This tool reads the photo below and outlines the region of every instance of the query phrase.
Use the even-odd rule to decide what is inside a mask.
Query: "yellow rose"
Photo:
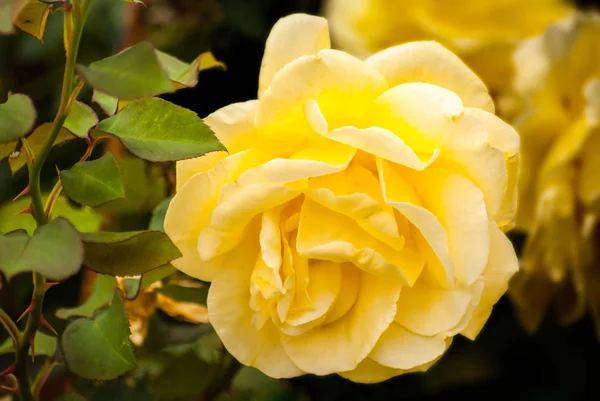
[[[498,226],[510,224],[513,216],[519,137],[513,129],[495,116],[493,102],[482,82],[457,57],[436,42],[417,42],[389,48],[364,61],[330,47],[327,20],[298,13],[279,20],[268,38],[260,74],[258,100],[226,106],[205,119],[228,150],[177,164],[177,192],[166,215],[165,230],[184,256],[172,263],[180,270],[199,279],[212,282],[208,297],[209,320],[226,347],[241,363],[254,366],[273,378],[337,373],[357,382],[377,382],[405,372],[427,369],[445,352],[453,336],[460,333],[470,338],[476,337],[518,266],[513,248]]]
[[[558,304],[557,311],[561,322],[568,323],[580,318],[589,307],[594,312],[600,333],[600,272],[597,267],[598,257],[593,255],[597,221],[600,210],[600,16],[579,14],[550,26],[543,35],[524,42],[515,53],[516,72],[515,85],[522,109],[515,122],[522,136],[522,166],[519,181],[519,210],[517,214],[517,227],[529,233],[522,256],[524,268],[512,284],[511,295],[520,310],[521,320],[528,329],[535,331],[553,297]]]
[[[503,91],[509,87],[512,73],[511,56],[517,41],[542,33],[547,25],[567,15],[570,9],[567,1],[561,0],[418,0],[327,0],[325,11],[331,22],[334,40],[341,48],[360,56],[365,56],[393,45],[416,40],[435,39],[459,54],[466,64],[479,74],[488,87],[495,91]]]

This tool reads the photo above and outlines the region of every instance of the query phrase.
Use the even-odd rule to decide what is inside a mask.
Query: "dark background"
[[[457,337],[446,356],[427,373],[402,376],[377,385],[358,385],[334,376],[320,378],[308,376],[291,380],[290,385],[316,401],[379,400],[444,400],[453,399],[510,400],[600,400],[600,345],[595,336],[591,322],[587,319],[567,328],[556,325],[550,314],[536,335],[526,335],[515,321],[513,308],[505,298],[496,307],[489,322],[475,342]],[[165,98],[205,116],[223,106],[235,102],[256,98],[259,68],[265,40],[272,25],[281,17],[294,12],[319,13],[319,0],[232,0],[210,1],[182,0],[177,2],[182,14],[177,17],[192,21],[189,26],[182,22],[183,38],[164,28],[181,22],[177,19],[144,27],[144,23],[122,28],[121,5],[112,7],[99,6],[86,31],[80,61],[86,63],[112,54],[133,36],[147,30],[152,40],[164,44],[157,46],[188,61],[208,48],[227,65],[227,71],[211,70],[202,72],[197,88],[183,90]],[[41,110],[38,123],[51,120],[55,111],[62,70],[60,23],[50,23],[44,46],[25,36],[0,37],[0,98],[9,90],[29,94]],[[28,299],[28,281],[20,280],[0,292],[0,305],[14,311],[22,310]],[[4,161],[0,166],[0,203],[17,194],[26,184],[26,174],[20,173],[11,178]],[[49,306],[76,302],[78,278],[61,285],[63,291],[50,293]],[[70,165],[81,155],[80,145],[68,145],[53,153],[49,164]],[[599,6],[600,1],[577,1],[580,6]],[[112,0],[98,0],[110,4]],[[205,22],[199,29],[198,21]]]

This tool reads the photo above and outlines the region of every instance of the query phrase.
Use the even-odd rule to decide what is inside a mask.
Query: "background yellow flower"
[[[522,321],[531,331],[537,328],[550,302],[556,302],[560,321],[567,323],[577,320],[589,309],[593,312],[600,330],[599,285],[597,220],[600,206],[600,135],[599,131],[600,97],[600,17],[594,14],[579,14],[549,27],[543,35],[524,42],[515,54],[516,67],[515,88],[518,94],[521,110],[514,122],[522,137],[522,165],[519,183],[519,206],[516,225],[530,234],[522,254],[524,268],[513,282],[511,294],[520,311]]]
[[[509,89],[512,73],[511,56],[516,44],[521,40],[541,33],[551,23],[567,15],[572,7],[564,0],[497,0],[493,1],[481,0],[351,0],[327,0],[325,10],[332,27],[334,43],[341,48],[359,56],[366,56],[390,46],[416,40],[435,39],[456,52],[471,69],[475,70],[492,91],[503,91]]]

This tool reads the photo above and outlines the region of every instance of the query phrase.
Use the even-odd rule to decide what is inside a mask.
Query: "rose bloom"
[[[435,39],[459,54],[466,64],[477,72],[488,86],[495,91],[505,91],[510,87],[512,72],[511,57],[516,44],[522,39],[541,34],[549,24],[567,15],[571,9],[566,0],[375,0],[327,0],[325,11],[331,23],[334,40],[339,47],[358,56],[365,56],[394,45],[416,40]]]
[[[597,224],[600,210],[600,16],[580,14],[549,27],[543,35],[524,42],[515,55],[517,71],[515,86],[520,96],[521,111],[515,123],[522,135],[522,166],[519,182],[519,209],[516,226],[529,234],[522,256],[524,268],[512,283],[511,295],[520,311],[520,317],[526,328],[534,330],[538,327],[550,302],[557,304],[557,314],[561,322],[570,323],[584,315],[588,309],[593,312],[600,335],[600,272],[597,267],[600,259],[596,254],[600,240]]]
[[[227,349],[240,361],[276,378],[337,373],[357,382],[378,382],[406,372],[428,369],[446,350],[457,333],[473,338],[478,334],[518,266],[511,244],[498,226],[510,226],[514,212],[519,137],[513,129],[494,115],[494,105],[484,85],[454,54],[435,42],[417,42],[389,48],[364,61],[330,47],[327,20],[298,13],[279,20],[268,38],[260,74],[258,100],[226,106],[205,119],[228,150],[177,164],[177,190],[166,215],[165,230],[184,255],[173,263],[178,269],[201,280],[212,282],[208,297],[209,320]]]

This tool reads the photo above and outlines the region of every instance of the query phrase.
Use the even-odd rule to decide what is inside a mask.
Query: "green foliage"
[[[0,144],[5,144],[23,137],[29,133],[35,123],[36,115],[35,108],[31,100],[28,96],[21,94],[13,94],[8,96],[7,102],[0,104]]]
[[[119,113],[114,116],[100,122],[96,129],[118,137],[125,146],[136,156],[154,162],[172,161],[202,156],[208,152],[226,150],[209,128],[194,112],[158,98],[149,98],[131,102]]]
[[[182,286],[174,284],[166,284],[156,290],[157,293],[163,294],[179,302],[186,302],[195,303],[203,305],[206,305],[208,293],[208,284],[201,287],[192,287]]]
[[[76,100],[72,105],[70,113],[63,126],[76,136],[83,138],[86,138],[91,128],[98,123],[98,118],[90,106]]]
[[[37,228],[30,240],[25,231],[18,231],[7,234],[0,237],[0,269],[9,279],[16,274],[29,271],[40,273],[49,279],[57,281],[63,280],[75,274],[80,269],[83,258],[83,247],[79,234],[73,225],[68,220],[59,217],[48,224]]]
[[[118,99],[115,97],[106,94],[97,90],[93,91],[92,101],[98,104],[105,113],[110,116],[114,115],[116,113],[118,105]]]
[[[131,346],[128,341],[129,333],[129,326],[124,305],[119,293],[115,289],[110,307],[96,313],[93,319],[77,319],[68,325],[61,339],[61,345],[67,366],[73,373],[85,378],[99,380],[109,380],[117,377],[136,367],[136,363]]]
[[[122,180],[121,179],[119,168],[112,154],[107,153],[97,160],[77,163],[69,170],[64,170],[60,172],[60,177],[66,194],[73,200],[84,205],[95,206],[120,198],[124,198],[125,194]]]
[[[140,232],[106,232],[86,233],[82,234],[85,250],[84,262],[85,266],[99,273],[115,276],[130,276],[139,275],[164,265],[175,259],[181,257],[181,253],[173,244],[166,234],[158,231],[144,231]]]
[[[151,219],[149,225],[150,230],[164,231],[164,220],[170,203],[173,197],[172,196],[165,199],[154,208]]]
[[[62,319],[67,319],[73,317],[82,317],[91,318],[97,310],[104,308],[110,303],[113,297],[117,283],[115,277],[99,274],[94,283],[94,287],[89,298],[87,298],[83,304],[73,308],[59,308],[56,313],[56,316]]]
[[[20,0],[16,2],[13,0],[13,3],[19,3],[22,5],[14,20],[14,24],[24,31],[30,34],[37,39],[42,40],[44,35],[47,23],[51,10],[51,6],[48,1],[44,2],[37,0]]]
[[[199,56],[191,63],[186,63],[175,57],[166,53],[156,50],[159,61],[171,80],[172,80],[176,87],[193,87],[197,85],[198,81],[198,73],[202,70],[216,67],[225,68],[224,64],[216,60],[213,55],[209,52],[204,53]]]
[[[123,282],[123,287],[125,292],[126,298],[131,300],[136,298],[138,295],[140,290],[143,290],[149,287],[156,282],[176,272],[176,269],[170,264],[168,264],[151,270],[137,278],[125,278]]]
[[[125,199],[114,200],[98,208],[102,212],[119,216],[151,212],[156,205],[166,196],[167,190],[167,185],[164,176],[162,166],[155,164],[150,164],[143,160],[125,154],[117,159],[117,163],[120,169],[125,191]]]
[[[52,217],[62,217],[67,218],[80,232],[93,232],[100,229],[102,218],[99,213],[89,207],[75,207],[64,197],[57,197],[52,213]],[[7,202],[0,206],[0,233],[6,233],[21,229],[25,230],[29,235],[33,235],[36,225],[32,215],[27,213],[21,214],[16,214],[25,208],[29,205],[30,200],[25,197],[14,202]],[[46,202],[46,196],[42,196],[42,201]]]
[[[150,43],[142,42],[108,58],[91,63],[88,67],[77,65],[77,72],[87,83],[95,89],[120,99],[129,100],[172,92],[174,88],[168,76],[161,66],[154,49]]]
[[[45,355],[43,356],[53,357],[56,352],[57,344],[57,338],[54,336],[45,334],[39,331],[35,334],[34,341],[34,347],[35,356]],[[7,338],[0,346],[0,355],[14,352],[14,346],[11,338]],[[30,355],[34,355],[31,349],[29,350]]]
[[[34,157],[39,154],[49,134],[52,124],[50,123],[45,123],[35,128],[32,134],[26,137],[26,141],[32,152]],[[26,165],[27,159],[25,150],[23,148],[17,158],[9,158],[9,167],[13,173],[17,171]],[[65,142],[77,138],[67,130],[63,128],[59,133],[54,145],[55,146],[59,145]]]

